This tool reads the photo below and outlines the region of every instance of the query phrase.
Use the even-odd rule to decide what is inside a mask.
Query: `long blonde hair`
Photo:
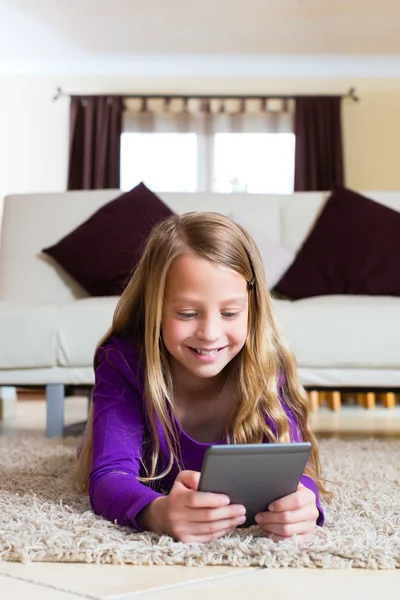
[[[147,482],[163,477],[171,470],[174,460],[180,464],[176,431],[170,409],[174,410],[173,385],[167,353],[162,341],[161,326],[164,292],[168,270],[175,259],[185,253],[192,253],[240,273],[249,283],[248,335],[244,347],[235,358],[235,375],[237,383],[237,399],[226,426],[227,440],[231,443],[262,443],[266,438],[271,442],[290,442],[289,419],[278,397],[278,377],[284,375],[283,400],[297,422],[303,441],[312,442],[312,450],[305,473],[315,481],[320,492],[328,498],[329,494],[323,486],[317,443],[309,426],[309,398],[298,380],[296,364],[293,354],[278,330],[267,285],[261,256],[253,240],[246,230],[221,214],[208,212],[197,212],[173,216],[155,226],[148,239],[141,259],[116,307],[111,328],[98,344],[98,349],[113,335],[129,338],[143,353],[146,413],[152,436],[152,451],[151,464],[142,480]],[[87,490],[91,464],[93,403],[91,403],[90,413],[76,469],[76,484],[81,491]],[[156,418],[158,418],[166,438],[170,455],[169,464],[163,473],[156,475],[160,448],[156,427]],[[272,430],[266,422],[266,414],[275,425],[276,431]]]

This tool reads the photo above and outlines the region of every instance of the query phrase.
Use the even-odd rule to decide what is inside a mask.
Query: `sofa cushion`
[[[294,351],[298,365],[302,368],[357,369],[398,369],[398,358],[400,354],[400,302],[398,298],[392,297],[347,295],[343,296],[330,295],[322,297],[316,297],[295,301],[273,300],[277,320],[283,333]]]
[[[85,298],[60,307],[57,331],[57,363],[64,367],[78,367],[92,365],[96,347],[100,340],[106,333],[111,325],[113,316],[119,297],[113,296],[109,297]]]
[[[0,302],[0,369],[21,369],[28,368],[35,369],[56,366],[56,334],[58,314],[58,309],[56,305],[46,304],[36,304],[20,302]]]
[[[139,261],[144,243],[154,225],[159,221],[174,214],[157,196],[142,183],[129,191],[103,206],[87,220],[53,246],[45,248],[43,252],[51,256],[84,288],[93,296],[107,296],[120,295],[129,279],[131,273]]]
[[[277,242],[269,238],[263,233],[250,225],[239,215],[235,213],[230,213],[229,217],[234,221],[247,230],[257,245],[261,255],[264,265],[268,288],[272,289],[287,270],[294,260],[295,254]]]
[[[293,263],[276,287],[278,291],[294,299],[333,294],[388,295],[400,296],[400,271],[398,259],[400,252],[400,213],[355,192],[336,185],[314,226],[302,246]]]

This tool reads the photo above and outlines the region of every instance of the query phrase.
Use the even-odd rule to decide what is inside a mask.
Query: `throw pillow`
[[[250,225],[240,216],[234,213],[230,213],[229,217],[238,224],[245,228],[252,237],[259,249],[264,265],[268,288],[272,289],[287,270],[294,260],[295,254],[277,242],[269,238],[264,234]]]
[[[43,252],[52,257],[93,296],[108,296],[121,294],[141,256],[144,243],[153,227],[157,222],[174,214],[157,196],[142,183],[103,206],[81,225],[53,246],[43,249]]]
[[[399,265],[400,247],[400,213],[337,184],[331,194],[313,228],[303,244],[293,263],[276,287],[278,291],[295,299],[324,295],[343,294],[400,296],[400,269]]]

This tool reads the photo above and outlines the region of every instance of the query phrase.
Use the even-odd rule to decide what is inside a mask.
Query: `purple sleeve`
[[[116,521],[123,525],[131,524],[135,529],[141,530],[136,519],[140,511],[161,495],[137,480],[139,474],[142,457],[142,446],[143,430],[141,406],[142,400],[137,382],[131,370],[122,356],[116,349],[109,346],[98,350],[99,363],[95,373],[95,385],[93,393],[93,406],[94,410],[93,421],[92,466],[89,478],[89,496],[94,512],[111,521]]]
[[[321,527],[323,526],[325,521],[324,512],[321,506],[317,487],[314,481],[310,477],[303,475],[300,480],[302,484],[313,492],[314,492],[316,499],[316,505],[319,512],[319,515],[317,519],[317,525]]]
[[[317,525],[322,527],[325,519],[323,510],[320,503],[319,495],[317,487],[314,481],[310,477],[303,474],[300,480],[300,484],[301,483],[315,494],[316,501],[316,505],[319,512],[319,515],[317,519]],[[290,424],[290,436],[292,442],[301,442],[302,438],[296,421],[293,415],[283,401],[281,392],[280,397],[282,405],[285,411],[288,416]],[[280,382],[281,385],[281,379]]]

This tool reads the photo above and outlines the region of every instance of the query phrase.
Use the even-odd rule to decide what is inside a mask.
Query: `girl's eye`
[[[193,312],[191,313],[178,313],[178,317],[185,320],[192,318],[193,318],[198,314]]]
[[[179,318],[184,320],[188,320],[194,318],[198,316],[198,313],[194,312],[188,312],[186,313],[177,313]],[[239,313],[240,312],[235,312],[225,311],[221,313],[224,318],[231,319],[238,317]]]

